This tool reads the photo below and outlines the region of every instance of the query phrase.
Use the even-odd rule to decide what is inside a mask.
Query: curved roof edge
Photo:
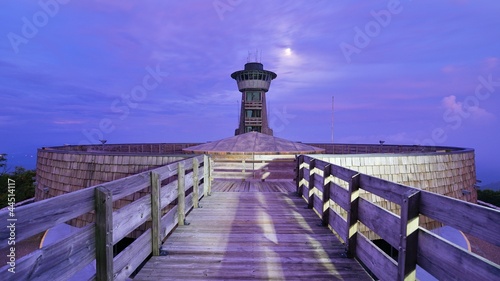
[[[182,151],[195,153],[218,154],[250,154],[254,153],[263,154],[310,154],[325,153],[324,149],[309,145],[297,142],[294,142],[280,138],[256,132],[247,133],[207,143],[186,148]]]

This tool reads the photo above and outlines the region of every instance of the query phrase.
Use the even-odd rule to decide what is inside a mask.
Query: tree
[[[7,168],[6,164],[7,158],[6,159],[7,154],[1,153],[0,154],[0,175],[2,175],[6,173],[6,166]]]
[[[478,190],[478,200],[480,200],[494,205],[500,207],[500,191],[496,191],[487,189],[483,190]]]
[[[9,188],[13,188],[9,184],[9,179],[14,181],[14,185],[15,203],[20,202],[30,198],[33,198],[35,193],[34,178],[37,173],[33,170],[27,170],[22,167],[15,167],[14,172],[10,173],[6,173],[6,154],[0,154],[0,208],[6,207],[8,203],[8,194]]]

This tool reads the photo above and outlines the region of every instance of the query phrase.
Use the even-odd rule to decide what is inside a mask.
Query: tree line
[[[34,186],[36,172],[33,170],[27,170],[22,167],[15,167],[14,172],[7,172],[7,159],[6,154],[0,154],[0,208],[5,208],[8,204],[8,200],[9,188],[15,187],[14,193],[15,195],[15,202],[17,203],[34,197],[35,193],[35,184]],[[11,185],[8,185],[9,179],[15,181],[15,184]]]

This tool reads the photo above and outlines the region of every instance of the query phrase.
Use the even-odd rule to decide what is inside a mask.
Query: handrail
[[[297,159],[297,193],[305,199],[310,207],[322,218],[323,223],[335,231],[345,243],[346,255],[358,259],[381,280],[416,280],[416,266],[419,266],[440,280],[496,280],[500,274],[500,266],[473,253],[466,251],[453,243],[419,226],[419,216],[424,215],[495,245],[500,246],[500,211],[415,188],[391,182],[370,176],[305,155],[299,155]],[[358,230],[360,222],[400,252],[396,261],[390,257]],[[391,212],[361,197],[363,192],[377,195],[400,206],[400,215]]]
[[[96,275],[91,279],[102,280],[125,280],[150,254],[159,255],[161,242],[177,224],[183,224],[185,215],[192,207],[198,207],[198,200],[211,193],[211,172],[208,155],[201,155],[170,164],[148,171],[117,180],[26,205],[15,209],[16,223],[16,244],[59,224],[90,212],[95,212],[95,222],[77,230],[72,234],[55,243],[37,250],[15,261],[15,273],[9,272],[10,264],[0,267],[0,280],[66,280],[96,259]],[[147,222],[151,223],[151,227],[126,248],[113,257],[113,246],[132,231]],[[112,209],[113,202],[146,188],[151,189],[151,196],[144,196],[117,210]],[[3,227],[0,231],[0,249],[8,248],[9,230]],[[0,211],[0,220],[7,221],[9,210]],[[169,184],[162,185],[162,180],[171,179]],[[167,205],[174,206],[167,211]],[[186,175],[185,170],[191,171]]]

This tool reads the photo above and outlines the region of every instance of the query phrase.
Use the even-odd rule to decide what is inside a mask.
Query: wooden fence
[[[160,255],[161,242],[176,225],[183,225],[186,213],[193,208],[197,208],[199,200],[211,192],[210,179],[210,170],[208,157],[202,155],[164,166],[128,177],[23,206],[15,209],[15,243],[20,242],[57,225],[89,212],[95,212],[95,223],[86,226],[57,242],[37,250],[15,261],[15,274],[8,271],[9,265],[0,268],[0,280],[66,280],[96,259],[96,274],[89,280],[124,280],[132,274],[149,255]],[[146,223],[152,226],[114,257],[113,246],[133,230]],[[112,202],[144,189],[151,190],[151,196],[144,196],[117,210],[113,210]],[[0,249],[8,248],[11,232],[4,226],[0,231]],[[0,221],[7,222],[9,217],[9,210],[0,212]],[[162,181],[168,182],[173,176],[175,180],[163,186]]]
[[[416,266],[419,266],[440,280],[498,280],[500,273],[500,266],[464,249],[445,239],[419,226],[419,217],[423,215],[500,247],[500,211],[487,208],[452,198],[376,178],[301,154],[297,159],[297,193],[305,198],[309,208],[313,208],[320,216],[324,224],[332,228],[345,243],[347,256],[357,258],[381,280],[416,280]],[[398,251],[397,261],[391,258],[357,229],[361,223],[377,234]],[[391,212],[360,197],[360,190],[374,194],[401,206],[400,216]],[[336,212],[334,206],[340,206],[341,212]],[[347,188],[342,187],[343,182]]]
[[[262,180],[264,181],[270,179],[294,179],[295,155],[292,154],[288,155],[283,154],[279,155],[242,154],[240,155],[234,155],[228,154],[226,155],[213,155],[211,156],[213,171],[213,179],[220,179],[243,180]]]

